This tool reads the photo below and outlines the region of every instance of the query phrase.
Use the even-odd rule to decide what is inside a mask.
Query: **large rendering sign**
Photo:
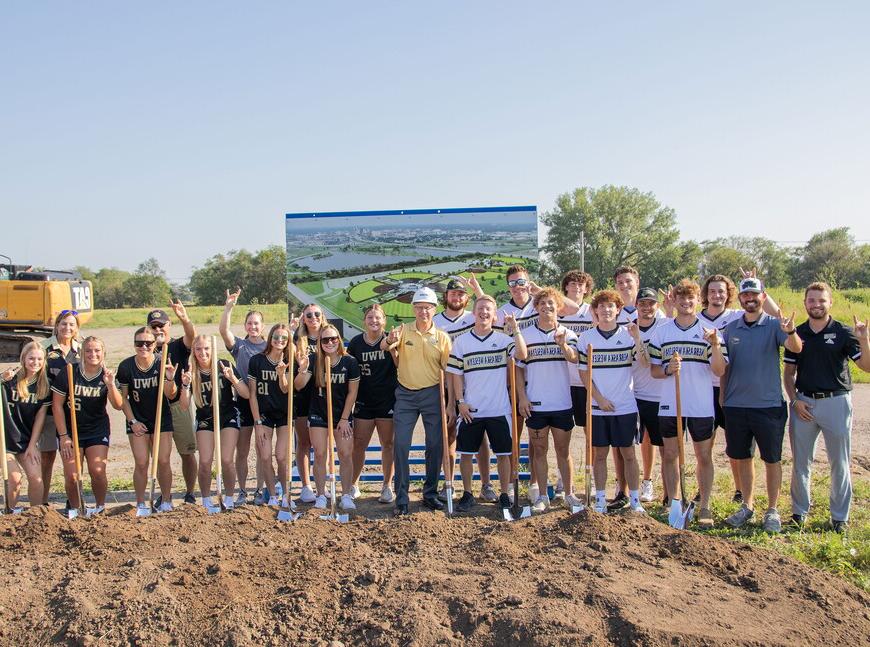
[[[453,276],[475,274],[483,289],[501,302],[508,298],[504,271],[512,264],[523,264],[534,272],[538,259],[537,211],[535,206],[312,213],[291,213],[286,215],[286,235],[288,286],[295,298],[304,303],[315,302],[325,310],[328,318],[345,320],[345,336],[359,329],[365,307],[374,302],[381,303],[388,318],[388,327],[413,319],[412,295],[420,286],[429,286],[439,293]]]

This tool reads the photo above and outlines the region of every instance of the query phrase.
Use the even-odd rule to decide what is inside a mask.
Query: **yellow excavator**
[[[0,260],[6,259],[6,263],[0,262],[0,362],[17,362],[22,348],[29,342],[51,336],[56,319],[63,311],[70,310],[77,312],[80,325],[84,324],[92,318],[94,305],[92,284],[76,272],[53,270],[36,270],[31,266],[13,264],[10,257],[0,254]]]

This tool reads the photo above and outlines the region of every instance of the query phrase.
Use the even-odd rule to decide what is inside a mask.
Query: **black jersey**
[[[303,389],[295,391],[294,396],[295,417],[307,417],[309,412],[310,402],[313,392],[313,385],[310,380]],[[316,360],[316,351],[317,339],[308,337],[307,341],[309,366],[313,366]],[[294,376],[299,373],[299,364],[294,360]]]
[[[190,350],[184,343],[183,338],[172,339],[168,343],[168,361],[179,368],[175,373],[176,395],[170,402],[176,402],[179,400],[182,386],[181,379],[182,369],[187,367],[188,362],[190,355]],[[157,349],[155,354],[162,352],[161,349]]]
[[[124,359],[119,366],[117,374],[117,381],[120,386],[126,386],[128,390],[127,398],[136,420],[146,425],[150,431],[154,430],[156,419],[157,396],[161,363],[161,355],[155,354],[150,367],[143,371],[136,365],[135,356]],[[163,401],[161,428],[162,432],[173,432],[172,420],[168,400],[162,393]]]
[[[274,362],[265,354],[260,353],[252,357],[248,367],[248,378],[255,380],[255,391],[260,415],[283,420],[287,417],[288,396],[280,388],[277,369],[278,362]]]
[[[109,437],[110,431],[110,420],[106,409],[108,388],[103,379],[104,374],[102,369],[92,378],[87,378],[82,369],[82,363],[73,367],[73,375],[77,429],[80,438],[85,439]],[[64,408],[67,432],[72,433],[70,415],[68,377],[67,372],[63,371],[55,379],[51,391],[65,397]]]
[[[332,409],[334,424],[337,424],[339,419],[342,415],[345,403],[347,399],[349,384],[360,380],[360,368],[356,359],[350,355],[343,355],[338,362],[331,367],[332,389]],[[326,388],[316,387],[316,377],[314,373],[314,366],[310,365],[308,371],[312,375],[308,383],[314,384],[314,390],[311,401],[310,414],[319,416],[326,421],[327,418]]]
[[[366,341],[364,335],[360,334],[353,338],[348,345],[348,354],[354,357],[358,362],[360,373],[360,383],[357,401],[359,405],[367,407],[379,407],[393,404],[395,398],[395,392],[397,385],[397,368],[389,351],[384,351],[379,348],[383,336],[374,344],[370,345]]]
[[[202,406],[196,406],[196,413],[197,428],[210,428],[213,419],[212,398],[212,387],[211,372],[199,369],[199,383]],[[220,420],[236,417],[237,411],[232,383],[223,377],[223,367],[229,366],[228,361],[218,359],[219,408]],[[190,399],[196,404],[195,399],[192,394]]]
[[[77,364],[80,359],[80,348],[73,348],[72,345],[69,352],[64,354],[63,350],[56,345],[51,345],[46,350],[46,367],[49,384],[53,384],[58,375],[66,372],[66,365],[70,363]],[[52,417],[53,413],[49,406],[48,415]]]
[[[2,387],[3,414],[4,418],[6,447],[8,452],[17,454],[25,451],[32,435],[33,427],[37,415],[41,408],[49,407],[51,399],[50,393],[43,399],[37,398],[37,382],[35,378],[28,382],[28,396],[25,400],[20,398],[17,387],[17,375],[8,381],[3,382]]]

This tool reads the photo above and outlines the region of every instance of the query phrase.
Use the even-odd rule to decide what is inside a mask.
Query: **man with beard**
[[[782,393],[779,359],[779,347],[783,346],[797,356],[802,351],[802,342],[794,327],[794,316],[778,321],[762,311],[766,296],[758,278],[744,278],[740,284],[739,300],[744,310],[743,316],[730,323],[723,334],[730,363],[722,379],[723,406],[728,424],[726,431],[726,455],[738,461],[744,502],[741,508],[725,520],[731,527],[740,527],[754,515],[754,468],[751,452],[752,440],[756,441],[762,460],[765,464],[768,505],[763,521],[763,529],[768,532],[780,532],[781,520],[776,508],[782,479],[781,455],[787,412]]]
[[[469,301],[468,286],[473,289],[477,298],[484,294],[473,273],[468,280],[451,279],[446,286],[442,301],[444,310],[433,317],[433,321],[436,327],[446,332],[450,337],[452,342],[475,326],[475,314],[465,309]],[[490,482],[490,453],[487,438],[484,437],[477,458],[481,482],[481,497],[488,502],[495,502],[498,498]],[[456,457],[457,419],[454,415],[450,420],[448,428],[449,457],[450,465],[454,465]],[[448,410],[456,411],[456,394],[452,393],[453,381],[448,379],[446,399]],[[439,492],[438,498],[446,503],[447,490],[445,485]]]
[[[815,282],[806,287],[804,303],[809,319],[797,328],[797,334],[803,342],[803,350],[799,355],[787,350],[785,354],[785,386],[792,408],[790,435],[793,453],[793,466],[791,484],[792,520],[801,527],[809,513],[811,469],[819,433],[823,435],[831,472],[830,509],[832,527],[837,532],[843,532],[847,525],[852,494],[851,480],[849,472],[852,411],[851,394],[852,385],[848,362],[851,358],[861,370],[870,372],[870,338],[868,332],[870,322],[854,321],[854,330],[831,317],[830,312],[833,302],[831,287],[822,282]]]

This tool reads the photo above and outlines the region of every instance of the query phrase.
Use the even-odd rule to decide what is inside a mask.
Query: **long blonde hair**
[[[195,355],[195,349],[197,342],[201,341],[205,342],[210,354],[210,361],[209,366],[206,370],[211,371],[212,364],[211,357],[213,350],[211,344],[211,337],[203,334],[199,334],[193,339],[189,361],[189,369],[191,373],[191,389],[193,394],[193,398],[197,408],[202,408],[204,405],[202,394],[200,373],[201,369]],[[210,380],[212,384],[212,398],[214,398],[214,392],[216,388],[215,383],[219,384],[215,378],[215,376],[210,374]],[[221,369],[218,364],[218,371]]]
[[[326,354],[323,350],[321,340],[324,332],[328,330],[332,330],[338,338],[338,347],[337,352],[339,356],[343,356],[347,354],[342,338],[338,330],[332,324],[327,324],[321,327],[316,349],[316,365],[315,363],[316,383],[317,387],[321,388],[325,388],[326,382],[326,367],[325,360]]]
[[[20,369],[17,377],[16,388],[19,398],[23,401],[27,399],[29,395],[27,371],[25,365],[25,358],[30,352],[35,350],[40,352],[43,357],[43,365],[36,375],[37,392],[36,393],[37,398],[41,400],[48,396],[50,388],[47,376],[47,360],[45,349],[37,342],[29,342],[24,346],[20,355]],[[69,388],[73,388],[71,384]]]

